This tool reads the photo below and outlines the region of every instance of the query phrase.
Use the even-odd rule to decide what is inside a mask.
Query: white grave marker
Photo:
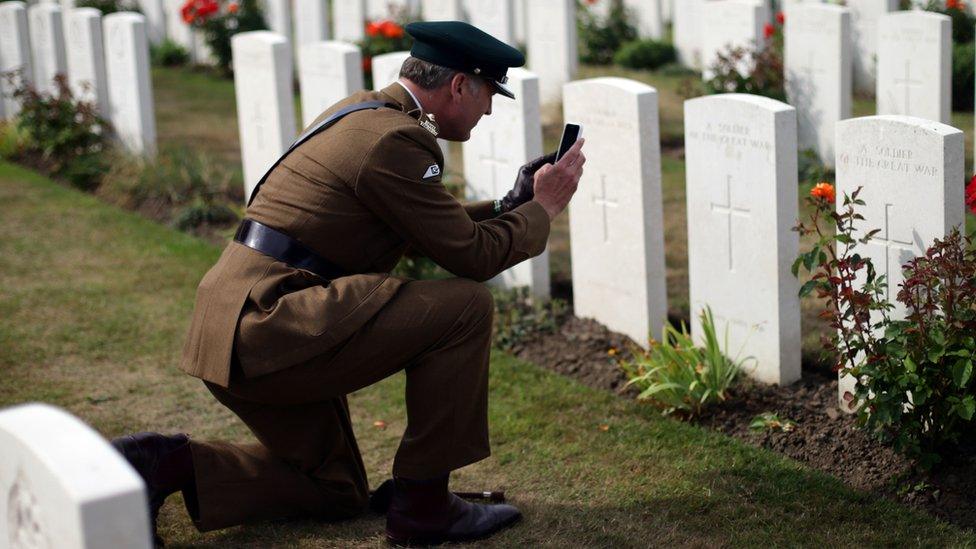
[[[866,203],[857,210],[865,219],[856,226],[859,236],[873,229],[881,229],[867,245],[858,245],[855,252],[871,260],[876,272],[887,279],[887,298],[895,307],[889,314],[891,318],[904,318],[907,310],[896,298],[898,287],[904,281],[901,266],[925,252],[935,239],[942,239],[956,227],[964,228],[965,216],[964,181],[964,135],[960,130],[937,122],[906,116],[883,115],[846,120],[837,124],[837,144],[836,189],[838,209],[842,208],[843,196],[862,188],[859,198]],[[854,380],[848,376],[840,378],[839,396],[842,409],[849,410],[843,399],[844,392],[853,390]]]
[[[245,202],[249,199],[254,187],[269,168],[287,149],[296,137],[296,129],[292,91],[292,57],[288,40],[281,35],[268,31],[254,31],[236,34],[232,39],[232,48],[235,72],[235,90],[245,186]]]
[[[363,89],[362,56],[359,48],[351,44],[333,41],[308,44],[300,48],[299,53],[298,67],[300,83],[302,114],[303,125],[307,127],[327,108],[357,91]]]
[[[292,32],[291,25],[292,13],[291,0],[265,0],[266,12],[265,16],[268,27],[270,31],[283,36],[287,39],[291,40]]]
[[[61,8],[58,4],[43,3],[31,6],[28,10],[30,37],[34,73],[33,80],[38,91],[44,93],[57,93],[57,88],[54,79],[58,74],[66,76],[67,69]]]
[[[20,111],[20,104],[10,96],[22,80],[31,81],[33,74],[30,56],[28,21],[26,4],[18,1],[8,1],[0,3],[0,73],[14,72],[19,71],[19,78],[11,84],[6,78],[0,78],[0,119],[11,119]]]
[[[521,166],[543,154],[538,77],[520,67],[508,70],[509,84],[517,99],[498,98],[494,101],[491,116],[484,117],[472,132],[469,140],[463,143],[463,159],[467,198],[471,200],[494,200],[503,196],[511,187]],[[532,295],[548,299],[550,293],[549,254],[547,249],[540,255],[523,262],[498,275],[489,282],[502,287],[530,286]]]
[[[636,18],[634,25],[637,29],[639,37],[658,40],[662,39],[664,35],[664,24],[661,0],[624,0],[623,4],[628,11]]]
[[[710,306],[720,338],[728,331],[729,354],[755,357],[757,370],[748,373],[764,383],[790,384],[801,377],[801,346],[799,286],[790,269],[799,249],[798,233],[792,231],[798,215],[796,111],[793,107],[768,98],[744,94],[722,94],[685,101],[685,127],[688,228],[689,289],[693,334],[701,334],[700,311]]]
[[[365,0],[340,0],[332,2],[333,18],[335,40],[343,41],[353,43],[360,41],[365,37],[366,11],[366,7]]]
[[[514,0],[466,0],[467,20],[473,25],[499,40],[512,45],[516,45],[515,26],[515,9]]]
[[[373,80],[373,91],[379,91],[391,84],[399,79],[399,74],[404,61],[411,55],[408,51],[402,51],[374,56],[371,64]]]
[[[132,12],[119,12],[103,17],[103,28],[106,47],[106,69],[109,85],[109,117],[117,136],[128,151],[151,157],[156,154],[156,133],[153,96],[149,70],[149,56],[145,16]]]
[[[945,123],[950,122],[951,102],[952,52],[951,19],[945,15],[920,11],[904,11],[882,15],[879,20],[878,41],[877,114],[894,114],[912,116]]]
[[[329,20],[328,5],[326,0],[295,0],[295,43],[297,52],[303,45],[329,40]]]
[[[186,50],[192,60],[196,60],[195,48],[196,42],[192,27],[183,21],[181,13],[181,9],[186,0],[163,0],[166,18],[165,19],[167,35],[168,39],[181,46]]]
[[[138,0],[139,9],[146,18],[147,24],[147,37],[150,44],[157,45],[166,39],[166,22],[164,4],[163,0]],[[75,1],[73,0],[63,0],[66,1]]]
[[[787,94],[790,104],[797,109],[798,145],[801,150],[814,149],[824,164],[832,167],[834,160],[835,123],[851,117],[852,91],[851,64],[852,60],[851,27],[850,10],[839,6],[813,3],[797,4],[786,13],[784,49],[784,68]]]
[[[457,21],[464,20],[460,0],[423,0],[422,5],[422,15],[425,21]]]
[[[855,90],[872,94],[876,93],[876,80],[878,45],[877,27],[880,15],[898,10],[898,0],[848,0],[847,5],[852,14],[852,36],[854,47],[853,72],[853,84]]]
[[[714,75],[712,68],[718,59],[718,54],[728,52],[729,48],[753,48],[764,40],[763,29],[770,16],[765,5],[757,3],[752,0],[722,0],[708,2],[702,7],[701,17],[702,78],[709,81]],[[745,64],[738,69],[744,74],[746,70]]]
[[[576,195],[569,206],[574,307],[576,316],[594,318],[616,331],[626,334],[639,344],[647,346],[649,337],[659,338],[667,315],[666,275],[665,270],[661,186],[658,95],[655,89],[642,83],[619,78],[598,78],[567,83],[564,93],[564,120],[583,124],[587,163]]]
[[[697,69],[701,68],[701,41],[701,21],[705,0],[681,0],[674,5],[673,24],[673,40],[679,62],[686,67]]]
[[[77,549],[106,548],[152,548],[152,543],[144,483],[123,457],[94,430],[64,411],[44,404],[27,404],[0,410],[0,495],[0,543],[3,547]]]
[[[575,0],[532,0],[527,3],[528,30],[527,43],[529,69],[539,76],[541,99],[543,104],[560,101],[564,83],[574,80],[578,66],[578,57]]]
[[[65,25],[69,82],[73,95],[78,99],[94,103],[100,114],[105,115],[109,112],[108,87],[102,31],[101,12],[94,8],[74,8],[67,12]]]
[[[515,30],[517,43],[524,44],[527,42],[527,30],[528,26],[527,15],[527,0],[515,0]]]

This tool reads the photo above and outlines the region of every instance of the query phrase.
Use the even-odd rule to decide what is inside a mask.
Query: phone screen
[[[556,161],[558,162],[562,157],[573,145],[579,138],[581,126],[575,124],[566,124],[562,136],[559,147],[557,151]]]

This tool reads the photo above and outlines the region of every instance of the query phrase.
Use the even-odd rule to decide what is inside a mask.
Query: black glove
[[[536,172],[543,166],[550,163],[554,163],[556,154],[555,152],[534,159],[520,168],[513,189],[506,194],[502,199],[496,202],[496,214],[506,213],[527,202],[534,198],[534,177]]]

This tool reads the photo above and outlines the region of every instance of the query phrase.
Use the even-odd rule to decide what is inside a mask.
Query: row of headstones
[[[94,103],[101,115],[111,123],[116,136],[127,150],[136,154],[154,155],[156,148],[156,132],[145,17],[138,13],[120,12],[103,17],[95,8],[71,8],[65,15],[57,4],[43,3],[28,7],[21,1],[0,2],[0,73],[15,72],[42,93],[57,94],[56,75],[64,75],[74,97]],[[21,81],[4,79],[0,83],[0,120],[14,118],[19,111],[21,104],[11,95]]]

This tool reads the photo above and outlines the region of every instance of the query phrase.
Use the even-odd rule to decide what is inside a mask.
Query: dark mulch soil
[[[841,412],[837,406],[837,382],[835,377],[818,371],[805,372],[802,380],[788,387],[771,386],[746,380],[732,390],[729,399],[695,422],[701,425],[719,431],[754,445],[774,450],[814,468],[836,476],[854,488],[881,495],[923,510],[959,526],[976,529],[976,456],[963,459],[961,463],[930,474],[914,472],[906,460],[856,427],[854,416]],[[615,349],[619,356],[625,356],[634,343],[627,337],[611,331],[596,321],[569,316],[556,333],[534,337],[516,346],[512,351],[518,357],[574,378],[591,387],[612,391],[625,398],[635,398],[636,392],[632,387],[625,387],[626,379],[608,350]],[[797,426],[790,432],[754,431],[748,428],[755,416],[772,411],[780,418],[795,421]]]

